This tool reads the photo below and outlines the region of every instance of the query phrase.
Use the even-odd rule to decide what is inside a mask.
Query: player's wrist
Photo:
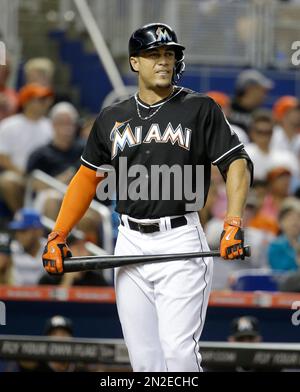
[[[229,226],[233,226],[241,228],[242,226],[242,218],[238,216],[226,216],[224,220],[224,229],[225,229]]]
[[[48,236],[48,242],[49,242],[55,239],[59,240],[63,242],[65,242],[68,234],[61,230],[53,230]]]

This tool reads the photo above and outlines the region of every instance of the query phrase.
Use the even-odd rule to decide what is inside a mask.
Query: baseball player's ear
[[[139,66],[139,63],[137,57],[132,56],[130,57],[130,61],[132,68],[135,70],[133,71],[138,71],[139,69],[138,70]]]

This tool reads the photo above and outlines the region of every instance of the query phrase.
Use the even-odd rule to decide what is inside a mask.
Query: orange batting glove
[[[44,250],[42,258],[43,260],[43,265],[45,269],[49,274],[53,274],[55,275],[63,273],[63,260],[67,257],[71,257],[72,253],[66,243],[66,234],[62,232],[58,231],[54,231],[49,234],[47,243]]]
[[[226,217],[224,221],[224,226],[220,241],[220,252],[221,256],[225,259],[240,259],[238,258],[244,259],[244,233],[242,229],[242,222],[241,218],[237,217]]]

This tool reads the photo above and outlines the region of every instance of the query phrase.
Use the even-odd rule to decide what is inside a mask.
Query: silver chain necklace
[[[139,107],[140,103],[138,102],[137,93],[134,96],[136,104],[136,107],[138,115],[141,120],[147,120],[151,118],[160,110],[162,106],[166,103],[173,97],[174,89],[173,87],[171,94],[170,92],[169,98],[162,102],[154,112],[148,116],[143,117],[141,114]]]

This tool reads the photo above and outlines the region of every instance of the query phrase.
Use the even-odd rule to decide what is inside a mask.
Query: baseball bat
[[[100,270],[141,263],[155,263],[171,261],[189,258],[212,257],[216,257],[220,256],[220,250],[213,250],[211,251],[187,253],[148,255],[137,255],[115,256],[107,255],[109,256],[92,256],[72,257],[64,259],[64,272],[72,272],[96,270]],[[244,253],[245,257],[249,257],[251,254],[251,250],[250,246],[244,246]]]

